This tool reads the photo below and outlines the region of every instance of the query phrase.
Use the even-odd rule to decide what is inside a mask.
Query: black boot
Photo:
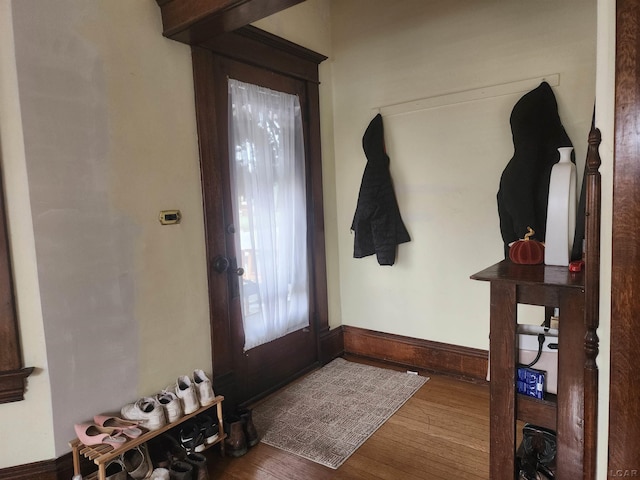
[[[209,480],[207,460],[204,454],[194,452],[187,455],[186,461],[192,465],[193,469],[193,480]]]
[[[240,417],[232,415],[225,420],[225,429],[227,436],[225,440],[225,449],[228,455],[234,457],[239,457],[243,455],[247,452],[247,445],[242,423]]]
[[[172,462],[177,461],[185,461],[186,457],[186,452],[175,438],[168,433],[164,433],[149,440],[147,443],[151,460],[154,467],[170,469],[169,468]]]
[[[172,463],[169,469],[170,475],[171,480],[194,480],[192,475],[193,471],[193,466],[189,463],[181,461],[177,461]]]
[[[237,410],[243,425],[243,430],[245,434],[246,440],[249,447],[253,447],[259,443],[259,437],[256,429],[254,424],[252,420],[252,410],[250,409],[245,408]]]

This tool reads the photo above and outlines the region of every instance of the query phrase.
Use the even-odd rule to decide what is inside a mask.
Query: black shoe
[[[517,460],[516,471],[519,479],[526,480],[555,480],[554,472],[557,449],[557,442],[556,433],[552,430],[541,427],[531,424],[525,424],[523,431],[523,439],[516,453]]]
[[[172,463],[169,469],[171,478],[173,480],[193,480],[193,467],[190,463],[179,461]]]
[[[149,453],[153,466],[159,468],[164,468],[168,469],[172,462],[177,461],[185,461],[187,453],[177,440],[168,433],[164,433],[151,439],[147,442]]]
[[[186,462],[191,464],[193,468],[192,480],[209,480],[207,460],[204,454],[198,453],[192,453],[187,455]]]
[[[532,456],[537,459],[538,463],[544,466],[550,466],[554,465],[557,451],[557,440],[556,433],[552,430],[527,423],[523,429],[523,436],[522,445],[525,456]]]
[[[180,431],[180,443],[187,453],[200,452],[204,450],[205,446],[203,434],[202,434],[199,423],[193,421],[189,421],[184,424]]]
[[[217,423],[211,416],[204,414],[200,414],[195,417],[195,421],[199,424],[200,430],[206,445],[209,445],[215,442],[219,437],[219,427]]]

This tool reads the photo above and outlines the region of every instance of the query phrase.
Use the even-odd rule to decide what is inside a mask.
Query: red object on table
[[[574,272],[578,272],[582,271],[583,268],[585,263],[584,260],[578,260],[570,262],[569,267],[569,271]]]

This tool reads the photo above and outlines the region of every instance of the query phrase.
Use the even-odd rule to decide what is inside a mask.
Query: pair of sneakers
[[[168,423],[174,422],[183,416],[183,411],[181,402],[175,393],[169,390],[164,390],[152,397],[144,397],[133,403],[125,405],[121,410],[121,414],[125,419],[138,421],[140,425],[149,430],[155,430],[159,429]]]
[[[180,442],[183,448],[189,453],[196,453],[204,451],[207,446],[213,444],[219,437],[219,426],[216,420],[207,414],[202,413],[184,423],[180,431]]]
[[[143,397],[135,402],[122,407],[121,414],[124,419],[137,421],[143,427],[149,430],[157,430],[169,423],[173,423],[184,415],[195,412],[202,406],[209,406],[216,400],[211,381],[203,370],[196,369],[192,378],[185,375],[178,377],[175,388],[169,387],[152,397]]]
[[[215,395],[213,390],[211,380],[202,369],[195,369],[192,377],[185,375],[179,376],[176,382],[175,393],[182,402],[184,414],[189,414],[195,412],[201,407],[211,405],[215,400]]]
[[[167,418],[163,407],[156,397],[143,397],[133,403],[121,407],[121,414],[123,418],[130,420],[137,421],[139,425],[151,431],[160,429],[167,424]]]

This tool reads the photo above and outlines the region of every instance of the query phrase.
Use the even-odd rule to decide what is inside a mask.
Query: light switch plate
[[[176,224],[180,223],[181,218],[181,214],[180,210],[164,210],[166,211],[161,211],[159,216],[159,220],[162,225],[169,225]]]

